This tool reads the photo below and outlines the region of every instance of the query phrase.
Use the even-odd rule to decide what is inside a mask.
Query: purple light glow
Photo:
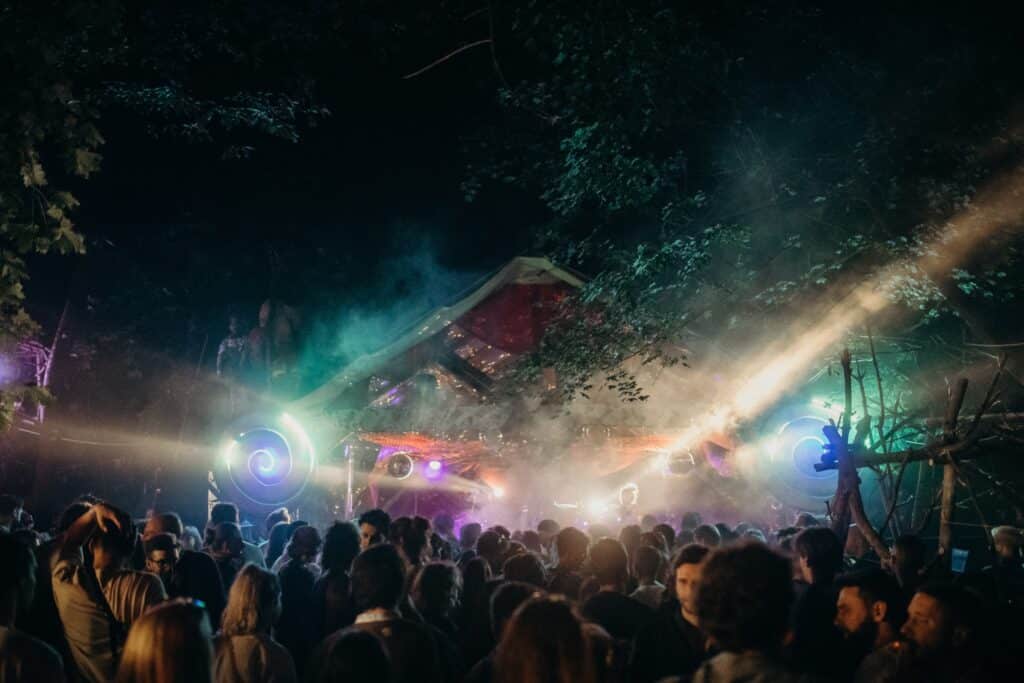
[[[424,475],[429,479],[436,479],[440,477],[442,473],[442,463],[438,460],[430,460],[427,464],[424,470]]]

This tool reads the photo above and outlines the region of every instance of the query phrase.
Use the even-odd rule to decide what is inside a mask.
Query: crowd
[[[451,516],[392,518],[382,510],[368,510],[354,522],[337,521],[322,532],[279,509],[267,516],[260,545],[245,540],[234,504],[214,504],[203,535],[186,527],[174,512],[155,513],[139,524],[111,504],[85,496],[68,505],[52,534],[38,533],[16,497],[0,495],[0,683],[35,681],[146,683],[364,682],[573,683],[692,681],[698,683],[820,681],[988,681],[1020,676],[1020,611],[1024,602],[1023,535],[1012,526],[993,529],[995,559],[983,572],[951,579],[915,535],[897,538],[886,567],[843,545],[836,533],[806,513],[791,527],[772,531],[749,524],[705,524],[698,513],[683,514],[677,525],[649,516],[616,532],[594,524],[585,530],[544,519],[535,529],[517,531],[465,522],[456,534]]]

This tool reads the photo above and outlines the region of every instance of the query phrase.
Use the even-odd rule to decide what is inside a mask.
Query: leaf
[[[90,174],[98,171],[100,167],[100,162],[102,158],[100,154],[93,152],[86,148],[76,148],[74,151],[74,173],[79,176],[85,178],[89,178]]]

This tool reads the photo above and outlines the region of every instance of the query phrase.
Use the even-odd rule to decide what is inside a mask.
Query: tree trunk
[[[939,552],[948,564],[952,547],[952,527],[955,498],[956,476],[955,467],[951,464],[945,464],[943,470],[942,495],[941,499],[939,541]]]
[[[947,564],[951,556],[952,542],[952,526],[955,500],[956,478],[956,466],[950,461],[944,465],[941,503],[940,512],[939,551]],[[958,418],[966,393],[968,382],[967,378],[962,378],[957,383],[950,397],[944,421],[943,434],[943,440],[946,445],[951,445],[957,441],[957,426]],[[950,453],[947,457],[951,460],[953,456]]]
[[[57,324],[54,336],[46,360],[41,383],[41,388],[45,389],[49,386],[52,369],[59,341],[61,338],[65,324],[70,304],[70,298],[66,298],[62,312]],[[37,406],[37,420],[41,425],[45,418],[45,406],[41,404]]]

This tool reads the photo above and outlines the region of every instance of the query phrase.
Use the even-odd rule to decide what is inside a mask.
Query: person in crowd
[[[278,522],[272,528],[269,534],[267,542],[263,549],[264,550],[265,566],[273,568],[283,553],[289,539],[295,528],[292,522]]]
[[[321,567],[315,563],[322,545],[322,540],[316,528],[304,523],[294,530],[282,554],[270,569],[276,573],[280,573],[286,565],[296,562],[304,564],[317,579],[321,573]]]
[[[537,555],[543,563],[545,550],[541,542],[541,538],[538,532],[530,530],[523,531],[522,542],[527,550]]]
[[[652,547],[667,556],[669,551],[669,547],[664,538],[661,534],[652,531],[650,532],[645,532],[640,536],[638,545],[635,547],[647,546]],[[635,554],[636,548],[633,549]],[[631,553],[630,557],[634,556]]]
[[[454,521],[451,515],[446,513],[437,514],[433,519],[433,538],[437,548],[436,559],[455,561],[457,558],[459,542],[454,533]]]
[[[487,585],[492,579],[489,565],[481,558],[472,558],[462,567],[463,585],[462,615],[460,621],[462,628],[467,630],[474,617],[479,611],[480,605],[485,605],[488,597]]]
[[[542,556],[548,564],[548,566],[553,566],[556,562],[554,545],[556,537],[560,530],[560,526],[555,520],[547,519],[543,519],[538,524],[536,530],[539,537],[542,550]]]
[[[289,524],[293,521],[290,513],[286,507],[281,507],[270,512],[264,519],[263,536],[264,539],[258,546],[262,551],[269,540],[271,532],[275,525],[279,523],[284,523]]]
[[[793,526],[801,530],[807,528],[821,526],[821,523],[816,516],[808,512],[801,512],[796,515]]]
[[[372,509],[363,513],[358,520],[358,526],[360,534],[360,548],[364,550],[376,544],[385,542],[389,536],[391,520],[390,515],[379,509]]]
[[[143,546],[146,553],[146,570],[161,577],[168,596],[172,598],[185,597],[201,601],[209,612],[211,624],[219,624],[226,601],[226,592],[215,560],[206,553],[182,548],[178,542],[172,550],[162,550],[169,544],[166,540],[159,542],[160,547],[151,548],[157,553],[151,559],[149,541],[162,534],[167,534],[177,539],[183,536],[182,520],[175,512],[154,514],[147,520],[143,533]],[[173,567],[161,569],[160,565],[169,559],[173,560]]]
[[[382,642],[391,662],[392,670],[391,680],[397,683],[434,683],[444,679],[436,638],[428,626],[404,619],[396,611],[403,596],[406,579],[404,562],[394,545],[378,543],[361,552],[353,563],[351,574],[352,596],[358,613],[353,629],[374,635]],[[326,657],[340,633],[327,638],[319,647],[312,666],[314,677],[322,680]]]
[[[689,529],[682,529],[676,537],[675,543],[679,548],[695,543],[694,531]]]
[[[58,518],[56,530],[57,537],[49,540],[35,550],[36,568],[35,590],[30,612],[21,623],[25,631],[42,640],[58,651],[63,661],[65,670],[73,670],[75,665],[62,626],[55,602],[51,577],[52,567],[58,556],[62,536],[78,518],[89,512],[92,504],[77,499],[67,506]]]
[[[653,618],[653,610],[625,594],[628,575],[628,557],[625,549],[619,541],[605,537],[596,543],[590,553],[591,568],[598,584],[598,592],[583,603],[581,610],[586,618],[600,625],[616,640],[629,642],[634,638],[639,630]]]
[[[788,631],[789,612],[794,598],[790,561],[763,544],[747,541],[716,550],[709,555],[702,568],[696,594],[697,619],[703,632],[707,634],[721,652],[699,666],[692,679],[693,683],[736,683],[750,681],[761,683],[796,683],[800,678],[789,672],[782,662],[782,647]]]
[[[919,586],[924,582],[927,564],[926,559],[926,546],[917,535],[905,534],[896,538],[892,547],[891,569],[901,586],[908,600],[913,596]]]
[[[32,549],[20,542],[12,534],[0,533],[0,592],[0,681],[7,683],[33,683],[37,681],[61,681],[64,677],[64,669],[61,657],[56,650],[42,641],[16,628],[16,620],[21,616],[29,613],[36,588],[36,560]]]
[[[294,664],[288,651],[272,638],[271,631],[281,614],[281,590],[277,575],[253,564],[247,564],[239,573],[229,592],[228,603],[223,615],[220,632],[214,640],[214,679],[216,683],[294,683],[298,680]]]
[[[89,683],[105,683],[114,677],[125,633],[152,606],[165,600],[167,596],[160,579],[152,574],[124,569],[132,556],[136,533],[130,518],[127,514],[105,503],[98,503],[77,519],[60,538],[58,555],[51,574],[54,597],[68,643],[80,676]],[[85,545],[90,552],[91,562],[85,563],[83,552]]]
[[[311,683],[381,683],[393,680],[393,671],[390,659],[381,640],[372,633],[354,628],[347,628],[330,639],[320,652],[316,673],[307,679]]]
[[[502,558],[502,566],[504,566],[504,562],[513,557],[520,555],[526,554],[529,552],[525,545],[518,541],[508,541],[508,546]]]
[[[412,519],[407,516],[402,516],[392,519],[388,527],[388,532],[384,541],[390,543],[400,549],[407,530],[412,523]]]
[[[170,596],[170,588],[173,584],[174,571],[180,557],[180,547],[176,537],[169,533],[160,533],[151,536],[143,541],[145,559],[145,570],[158,576],[161,580],[166,590]]]
[[[556,548],[558,556],[558,564],[551,573],[551,577],[548,586],[548,591],[554,594],[560,594],[574,600],[578,598],[583,582],[581,570],[587,559],[589,545],[589,541],[586,535],[574,527],[566,527],[558,532],[556,539]]]
[[[783,546],[784,541],[789,540],[789,545],[784,548],[789,552],[792,548],[792,539],[802,530],[794,526],[779,528],[775,534],[775,543],[781,547]]]
[[[846,573],[837,582],[838,592],[835,623],[850,646],[849,653],[856,664],[854,683],[869,683],[873,681],[892,681],[905,666],[903,662],[907,649],[899,639],[899,630],[906,617],[906,604],[899,585],[895,578],[878,567]]]
[[[611,529],[608,525],[601,523],[593,523],[588,528],[588,535],[591,542],[596,542],[596,541],[606,537],[614,537]]]
[[[702,524],[694,529],[694,542],[708,548],[713,549],[722,544],[722,537],[718,528],[712,525],[706,524]]]
[[[496,575],[500,574],[505,556],[508,549],[508,541],[500,534],[496,531],[492,530],[487,530],[481,534],[477,542],[476,551],[478,556],[484,559],[489,564],[492,574]]]
[[[516,609],[532,597],[540,594],[536,586],[514,581],[509,581],[502,584],[491,597],[489,607],[489,618],[491,630],[495,643],[501,641],[506,625]],[[466,683],[492,683],[494,676],[494,650],[480,660],[470,671],[465,679]]]
[[[320,639],[353,623],[355,616],[355,609],[350,596],[350,573],[352,562],[359,552],[360,540],[359,533],[355,526],[348,522],[337,521],[326,531],[320,562],[322,573],[314,585],[314,603],[318,609],[317,624],[317,634]]]
[[[635,683],[652,683],[668,676],[689,677],[706,657],[706,636],[698,621],[696,599],[696,588],[701,578],[703,564],[710,551],[705,546],[690,544],[680,549],[673,559],[673,589],[668,597],[658,608],[653,619],[638,631],[630,655],[630,668],[632,679]]]
[[[954,584],[933,582],[920,586],[908,605],[907,619],[900,632],[909,643],[913,657],[913,663],[918,680],[939,681],[983,681],[992,680],[983,657],[981,632],[984,615],[982,602],[972,591]]]
[[[600,625],[585,620],[583,625],[584,635],[588,642],[595,679],[599,683],[616,683],[627,680],[627,673],[620,646]]]
[[[636,549],[633,558],[633,573],[639,585],[629,596],[653,610],[661,604],[665,587],[658,579],[663,575],[664,557],[660,551],[650,545],[642,545]]]
[[[460,647],[468,663],[476,662],[495,646],[490,632],[488,612],[490,599],[496,584],[500,584],[500,580],[492,578],[490,566],[483,558],[475,557],[467,562],[463,568],[463,597],[459,623],[461,628]]]
[[[408,524],[402,530],[399,547],[410,566],[414,568],[418,568],[430,559],[431,546],[429,541],[431,534],[429,521],[425,517],[417,516],[410,519]]]
[[[664,539],[666,547],[670,551],[675,547],[676,537],[676,533],[674,529],[670,524],[664,523],[659,523],[654,527],[653,531],[658,534]]]
[[[23,498],[9,494],[0,494],[0,532],[11,533],[16,529],[16,524],[20,519],[24,505]]]
[[[203,544],[203,539],[197,527],[190,525],[186,525],[179,539],[181,548],[186,551],[192,551],[201,552]]]
[[[455,619],[460,600],[462,584],[462,577],[456,566],[448,561],[436,561],[425,564],[416,574],[412,589],[412,593],[415,606],[425,622],[442,632],[447,638],[453,641],[458,638],[458,630]]]
[[[213,671],[212,634],[206,610],[189,599],[178,598],[150,609],[134,624],[129,632],[115,683],[213,683]]]
[[[239,525],[232,522],[221,522],[214,527],[208,550],[209,555],[214,559],[225,590],[229,590],[238,572],[246,562],[243,556],[244,543]]]
[[[630,557],[640,543],[641,537],[644,533],[641,526],[634,524],[623,526],[618,535],[618,539],[625,548]],[[593,540],[599,540],[600,537],[597,537]],[[609,534],[602,534],[602,537]]]
[[[648,532],[653,531],[658,522],[657,516],[648,513],[641,516],[640,526],[644,532]]]
[[[740,535],[727,524],[720,522],[713,525],[719,532],[721,541],[719,545],[727,545],[732,543],[739,539]]]
[[[703,523],[702,517],[699,512],[691,511],[683,514],[681,518],[681,522],[680,526],[681,530],[687,530],[693,532]]]
[[[569,602],[562,598],[551,596],[532,598],[517,609],[505,628],[494,657],[494,680],[498,683],[569,683],[596,683],[597,679],[590,645],[582,620]]]
[[[508,558],[503,565],[502,574],[506,581],[516,581],[533,585],[540,589],[545,589],[548,582],[548,577],[542,562],[538,556],[531,552],[525,552]]]
[[[1024,532],[1017,528],[1006,525],[994,527],[991,532],[993,549],[995,553],[993,564],[982,569],[982,575],[987,581],[987,588],[995,605],[1004,613],[1011,613],[1024,607],[1024,567],[1021,550],[1024,545]]]
[[[471,522],[461,526],[459,537],[459,549],[458,562],[461,566],[476,556],[476,545],[483,531],[482,527],[479,523]]]
[[[827,527],[811,526],[800,532],[794,540],[794,550],[800,565],[804,585],[797,598],[792,617],[793,634],[789,652],[792,667],[810,675],[834,678],[847,675],[852,663],[837,654],[843,652],[841,634],[835,625],[836,605],[836,590],[834,579],[843,566],[842,545],[834,532]]]
[[[238,508],[234,503],[226,502],[222,502],[212,505],[209,525],[215,528],[222,523],[231,523],[237,526],[241,533],[241,525]],[[243,563],[252,563],[258,566],[266,566],[263,554],[257,546],[243,540],[241,555]]]
[[[298,675],[303,677],[307,661],[320,635],[320,623],[317,616],[319,608],[315,601],[314,590],[315,583],[321,571],[314,561],[321,545],[320,536],[315,528],[307,525],[296,529],[281,558],[277,572],[281,584],[282,608],[278,630],[278,641],[291,653]]]

